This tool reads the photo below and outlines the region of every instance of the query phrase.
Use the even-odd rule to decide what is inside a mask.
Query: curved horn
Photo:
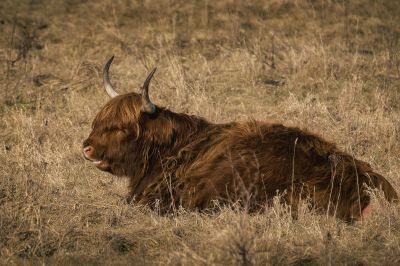
[[[109,69],[112,62],[114,58],[114,56],[112,56],[107,62],[104,67],[103,70],[103,84],[108,95],[112,98],[113,98],[119,95],[113,88],[113,87],[111,84],[109,77]]]
[[[156,68],[154,68],[150,73],[146,79],[142,87],[142,96],[141,101],[142,99],[142,105],[141,110],[144,112],[149,114],[153,114],[156,110],[156,109],[155,105],[151,102],[148,93],[148,88],[151,80],[153,76],[156,71]]]

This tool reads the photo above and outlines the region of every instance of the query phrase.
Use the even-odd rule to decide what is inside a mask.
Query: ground
[[[263,213],[249,215],[240,210],[224,208],[214,215],[180,210],[164,217],[144,206],[128,205],[124,200],[127,190],[127,179],[114,177],[96,169],[82,158],[81,144],[91,131],[91,123],[96,113],[109,99],[101,85],[101,68],[111,55],[116,55],[110,77],[120,93],[137,91],[151,67],[159,67],[149,91],[153,102],[177,112],[184,112],[202,116],[213,122],[242,121],[248,119],[278,121],[289,126],[299,126],[338,144],[342,149],[369,163],[400,191],[400,1],[395,0],[377,1],[357,0],[353,1],[303,0],[240,1],[236,0],[207,1],[115,0],[94,1],[82,0],[65,1],[57,0],[2,0],[0,4],[0,165],[0,264],[9,265],[53,264],[62,265],[148,265],[256,265],[275,264],[308,265],[389,265],[400,264],[400,205],[386,203],[378,192],[374,192],[374,211],[368,220],[351,224],[304,209],[294,220],[286,207],[278,204],[270,207]]]

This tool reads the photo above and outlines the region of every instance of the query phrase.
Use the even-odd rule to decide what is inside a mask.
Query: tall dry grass
[[[178,112],[185,112],[206,117],[214,122],[250,119],[274,120],[308,129],[338,144],[356,157],[369,162],[400,191],[400,93],[400,4],[396,1],[308,1],[304,0],[242,1],[78,1],[5,0],[0,3],[1,118],[0,125],[0,264],[9,265],[52,264],[69,265],[125,264],[232,265],[291,264],[295,265],[372,264],[400,264],[400,209],[398,205],[389,205],[377,195],[374,200],[376,211],[369,220],[352,225],[304,209],[294,221],[285,207],[275,203],[262,214],[249,215],[239,210],[222,208],[218,214],[210,215],[180,210],[169,216],[160,216],[144,206],[127,205],[123,200],[127,190],[126,180],[100,172],[82,159],[81,144],[90,131],[90,123],[97,111],[108,99],[101,86],[100,79],[101,68],[108,56],[115,53],[116,59],[111,71],[113,82],[121,93],[137,90],[150,67],[157,66],[158,70],[150,93],[154,102]]]

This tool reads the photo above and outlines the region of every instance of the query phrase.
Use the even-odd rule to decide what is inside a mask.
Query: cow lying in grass
[[[98,168],[118,176],[127,176],[130,180],[129,200],[152,206],[156,204],[165,212],[182,205],[184,208],[201,210],[212,208],[216,201],[224,203],[238,202],[246,205],[250,211],[259,209],[268,204],[277,193],[282,193],[282,201],[290,206],[295,213],[301,199],[308,199],[313,208],[348,221],[360,219],[371,211],[370,198],[367,186],[381,189],[388,200],[398,199],[395,190],[385,178],[373,170],[370,165],[353,157],[337,148],[335,144],[329,142],[316,135],[300,129],[267,122],[252,121],[221,124],[214,124],[200,117],[179,113],[154,105],[149,99],[148,88],[155,69],[149,75],[143,85],[141,94],[131,93],[120,95],[114,90],[110,82],[108,73],[113,57],[105,65],[103,75],[105,89],[112,98],[95,117],[91,134],[83,144],[83,155]]]

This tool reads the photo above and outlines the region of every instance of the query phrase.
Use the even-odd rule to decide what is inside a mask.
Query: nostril
[[[89,155],[91,153],[92,149],[92,147],[90,146],[88,146],[84,148],[83,151],[86,155]]]

